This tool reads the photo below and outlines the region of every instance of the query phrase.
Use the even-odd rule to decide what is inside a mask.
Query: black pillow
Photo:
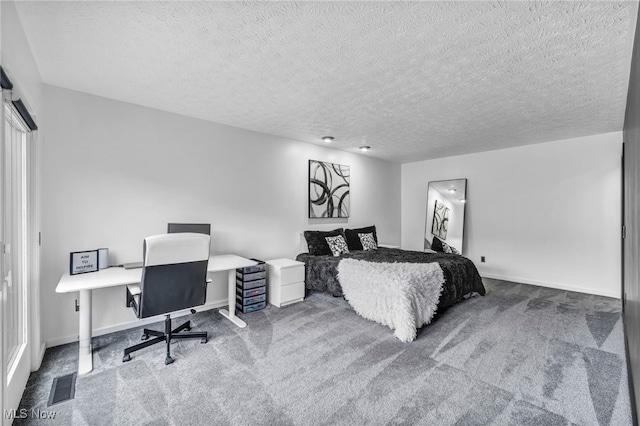
[[[304,236],[308,247],[308,251],[310,255],[332,255],[332,252],[327,242],[326,237],[337,236],[339,235],[344,236],[343,228],[339,228],[331,231],[304,231]]]
[[[438,237],[434,236],[432,241],[432,245],[431,247],[434,251],[452,254],[459,254],[458,250],[444,242],[439,239]]]
[[[434,236],[432,241],[431,248],[433,250],[437,252],[444,252],[444,248],[443,247],[442,242],[438,237]]]
[[[376,244],[378,243],[377,235],[375,226],[366,227],[355,229],[345,229],[344,231],[346,238],[347,244],[350,251],[357,250],[363,250],[362,244],[358,234],[361,233],[372,233]]]

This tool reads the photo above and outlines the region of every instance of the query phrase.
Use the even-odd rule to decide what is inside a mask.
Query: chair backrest
[[[199,233],[210,235],[210,231],[211,225],[207,223],[168,223],[167,229],[167,233],[182,233],[186,232]]]
[[[177,311],[190,308],[204,304],[206,299],[206,278],[210,246],[210,235],[194,233],[177,233],[157,235],[145,238],[143,249],[143,267],[141,283],[140,308],[138,312],[138,317],[143,318]]]

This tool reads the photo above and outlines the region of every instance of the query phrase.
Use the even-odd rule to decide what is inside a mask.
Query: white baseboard
[[[480,275],[484,278],[488,278],[513,282],[518,283],[529,284],[544,287],[576,292],[596,295],[620,299],[622,295],[619,293],[603,290],[566,285],[557,283],[552,283],[534,280],[518,277],[514,277],[483,273]]]
[[[37,355],[37,359],[32,360],[31,367],[31,371],[33,372],[37,371],[40,367],[42,363],[47,346],[45,342],[42,342],[38,351]]]
[[[44,342],[43,342],[40,349],[38,366],[38,369],[41,364],[44,358],[45,352],[47,348],[47,344]]]
[[[92,337],[99,336],[137,327],[143,326],[161,321],[164,321],[164,315],[156,316],[128,322],[92,330]],[[78,341],[79,339],[78,334],[50,340],[45,343],[42,354],[44,357],[44,349]],[[205,311],[222,307],[228,305],[228,299],[211,302],[196,308],[197,311]],[[180,313],[172,314],[173,319],[188,315],[188,310]]]

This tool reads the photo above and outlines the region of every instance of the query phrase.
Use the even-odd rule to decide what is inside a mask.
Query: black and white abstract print
[[[448,227],[449,208],[439,201],[437,199],[435,202],[433,218],[432,227],[432,234],[442,239],[446,239]]]
[[[309,160],[309,218],[349,218],[350,182],[350,167],[347,166],[313,160]]]

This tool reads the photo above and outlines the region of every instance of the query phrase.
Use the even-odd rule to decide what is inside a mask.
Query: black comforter
[[[316,256],[305,253],[299,254],[296,259],[305,263],[306,267],[306,287],[311,290],[327,292],[337,296],[342,296],[342,289],[337,277],[337,266],[341,259],[350,258],[372,262],[383,262],[426,263],[437,262],[443,270],[445,281],[439,303],[439,308],[446,308],[458,302],[468,293],[476,292],[484,296],[485,290],[481,278],[472,260],[460,255],[441,253],[429,253],[381,247],[377,250],[367,251],[356,251],[336,257],[331,255]]]

